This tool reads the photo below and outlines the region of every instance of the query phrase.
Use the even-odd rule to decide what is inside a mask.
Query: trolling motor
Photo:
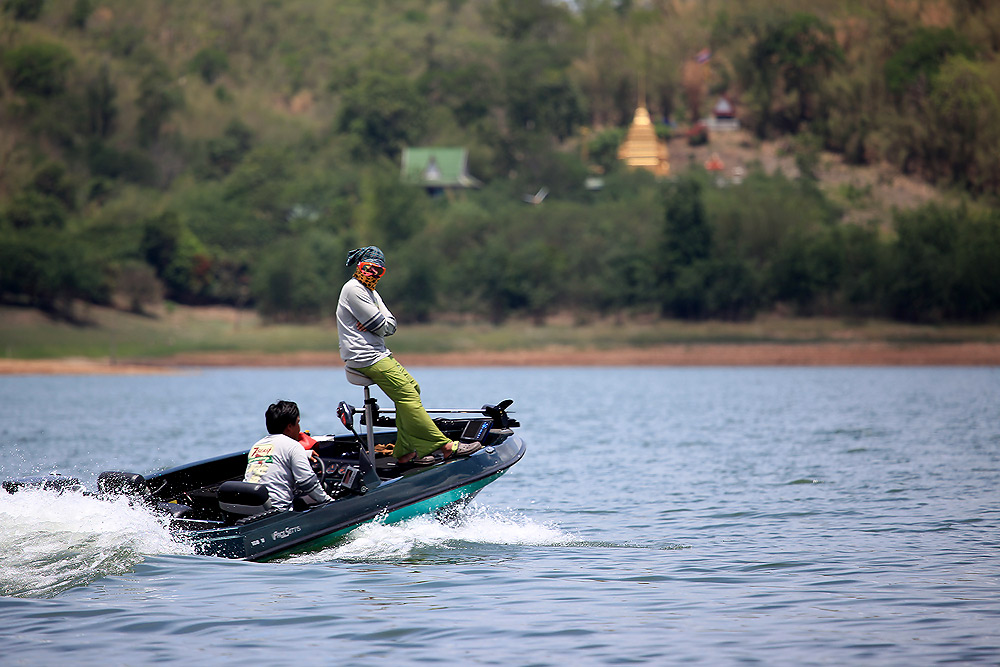
[[[484,404],[482,407],[483,414],[493,419],[495,425],[499,428],[505,429],[512,427],[520,426],[519,422],[508,415],[507,409],[513,403],[513,399],[507,399],[496,405]]]

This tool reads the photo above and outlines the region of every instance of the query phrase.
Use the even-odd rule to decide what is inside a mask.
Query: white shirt
[[[300,443],[283,434],[271,434],[261,439],[250,449],[244,481],[252,483],[263,483],[267,488],[273,508],[285,510],[291,508],[293,499],[301,495],[312,495],[314,499],[324,502],[331,500],[319,485],[318,478],[311,468],[308,455]]]

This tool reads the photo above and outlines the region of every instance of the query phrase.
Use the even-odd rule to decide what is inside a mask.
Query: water
[[[399,526],[370,525],[328,549],[262,564],[193,556],[189,546],[173,542],[157,519],[130,505],[43,493],[0,495],[0,653],[3,664],[53,664],[63,657],[81,665],[195,661],[212,664],[436,663],[457,664],[867,664],[1000,663],[1000,368],[790,369],[745,368],[413,369],[429,405],[466,408],[513,397],[529,452],[509,473],[484,490],[456,524],[420,518]],[[263,409],[278,397],[300,402],[303,426],[319,433],[342,432],[333,410],[339,399],[360,400],[360,392],[333,369],[210,370],[169,377],[0,377],[0,478],[58,471],[77,475],[91,489],[101,470],[148,471],[249,446],[263,432]]]

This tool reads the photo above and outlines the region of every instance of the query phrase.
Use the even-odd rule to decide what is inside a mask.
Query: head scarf
[[[376,246],[369,246],[352,250],[348,253],[346,266],[350,266],[355,263],[359,263],[363,261],[373,263],[385,268],[385,260],[383,252]]]
[[[370,289],[374,290],[380,278],[385,272],[385,264],[384,255],[380,249],[376,246],[368,246],[366,247],[353,250],[348,253],[347,262],[347,267],[356,262],[358,265],[354,273],[353,277]],[[376,276],[364,269],[370,264],[382,269]]]

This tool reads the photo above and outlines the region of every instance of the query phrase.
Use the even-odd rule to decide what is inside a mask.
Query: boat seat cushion
[[[375,384],[375,381],[370,378],[366,375],[355,369],[345,365],[345,371],[348,381],[352,384],[360,386],[369,386]]]
[[[218,492],[219,505],[222,510],[230,513],[247,516],[263,512],[271,509],[271,503],[266,485],[239,481],[227,481],[220,485]]]

